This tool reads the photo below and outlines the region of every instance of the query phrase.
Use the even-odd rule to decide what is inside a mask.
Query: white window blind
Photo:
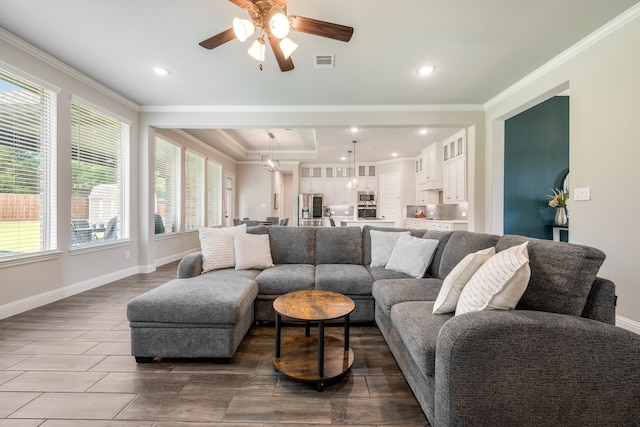
[[[72,184],[71,223],[72,245],[78,245],[96,243],[103,241],[129,237],[129,125],[77,102],[72,101],[72,132],[71,145]]]
[[[178,222],[177,217],[179,196],[180,158],[180,148],[174,144],[160,138],[156,138],[155,173],[155,234],[168,233],[178,231]]]
[[[0,261],[16,258],[26,255],[57,249],[56,216],[56,94],[51,91],[0,68]]]
[[[221,172],[221,166],[217,163],[207,159],[207,226],[222,225],[221,208],[221,189],[222,185]]]
[[[184,188],[185,218],[185,230],[193,230],[204,225],[204,158],[187,150],[185,154],[185,184]]]

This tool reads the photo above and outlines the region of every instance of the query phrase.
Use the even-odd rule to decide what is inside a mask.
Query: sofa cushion
[[[453,232],[447,243],[442,255],[438,277],[444,279],[463,258],[467,255],[492,246],[496,245],[501,236],[495,235],[461,230]]]
[[[233,267],[231,268],[214,270],[202,274],[203,277],[206,277],[210,280],[223,281],[228,281],[232,282],[238,278],[243,278],[248,279],[255,280],[258,275],[261,271],[256,269],[246,270],[237,270]]]
[[[409,279],[412,277],[404,273],[393,270],[387,269],[383,267],[375,267],[365,266],[371,275],[374,281],[388,279]]]
[[[495,248],[491,247],[465,256],[447,276],[444,280],[442,287],[434,304],[434,314],[441,314],[453,312],[455,311],[460,295],[464,287],[479,268],[491,257],[495,254]]]
[[[439,277],[439,272],[442,255],[447,244],[450,238],[453,235],[454,231],[448,231],[428,230],[423,234],[422,238],[429,239],[434,239],[440,241],[435,252],[431,263],[429,266],[425,275],[427,277]]]
[[[438,240],[420,238],[407,235],[405,236],[400,236],[393,249],[385,268],[404,273],[415,278],[422,278],[430,264],[439,242]]]
[[[370,267],[385,267],[393,251],[400,236],[410,236],[410,231],[384,232],[376,230],[370,230],[371,246],[371,258]]]
[[[252,305],[258,293],[258,284],[253,280],[239,276],[232,280],[212,280],[210,274],[187,279],[175,279],[132,299],[127,306],[127,317],[130,322],[178,323],[183,324],[236,324],[247,307]]]
[[[271,255],[269,237],[267,234],[252,234],[247,233],[234,235],[235,270],[258,269],[264,269],[274,266]]]
[[[395,304],[391,309],[390,315],[392,324],[395,330],[410,356],[424,375],[433,377],[435,372],[436,345],[438,334],[443,324],[453,317],[453,314],[436,315],[432,313],[433,307],[433,301],[412,301]]]
[[[314,264],[315,260],[315,232],[314,227],[275,227],[271,226],[268,231],[270,237],[271,253],[274,264]]]
[[[316,266],[315,281],[315,289],[331,291],[341,293],[347,295],[371,295],[371,286],[373,279],[365,267],[361,265],[345,264],[323,264]]]
[[[362,259],[362,233],[360,227],[318,227],[315,231],[315,264],[356,264],[361,265]]]
[[[246,224],[233,227],[219,227],[215,228],[209,227],[203,227],[199,228],[199,237],[202,253],[202,271],[205,272],[217,269],[226,268],[235,266],[234,240],[234,235],[238,233],[246,234]]]
[[[593,282],[600,267],[604,261],[605,255],[602,251],[588,246],[523,237],[523,236],[506,235],[501,237],[495,248],[499,251],[529,241],[528,250],[531,272],[531,278],[527,288],[516,308],[518,309],[535,310],[580,316],[585,306]]]
[[[385,279],[375,281],[372,285],[372,294],[377,304],[388,314],[394,305],[402,302],[413,301],[435,301],[442,285],[442,280],[434,278],[424,278],[418,279],[408,278],[406,279]]]
[[[363,265],[368,266],[371,262],[371,236],[370,234],[371,230],[375,230],[385,232],[390,232],[409,231],[411,235],[416,237],[420,237],[424,234],[424,230],[412,230],[401,228],[397,228],[377,227],[369,225],[365,225],[362,229],[363,260],[362,263]]]
[[[298,290],[308,290],[314,288],[315,274],[315,266],[308,264],[281,264],[268,269],[263,270],[256,278],[259,286],[259,293],[263,295],[279,295]]]
[[[456,309],[455,315],[487,309],[492,310],[511,310],[515,308],[526,289],[531,275],[527,250],[528,241],[520,245],[511,247],[495,254],[479,268],[462,290]]]

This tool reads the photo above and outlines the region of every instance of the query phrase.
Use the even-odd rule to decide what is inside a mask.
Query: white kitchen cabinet
[[[445,162],[443,169],[443,203],[461,203],[466,202],[466,159],[463,157]]]
[[[346,178],[338,178],[325,181],[323,202],[326,206],[330,204],[337,205],[355,205],[355,191],[350,191],[346,188],[347,180]]]
[[[463,129],[462,131],[458,132],[443,142],[443,161],[446,162],[453,159],[466,156],[466,133]]]
[[[376,177],[377,175],[377,166],[376,164],[366,163],[361,163],[363,164],[358,163],[356,166],[357,173],[357,177]]]
[[[358,177],[358,186],[357,190],[360,191],[377,191],[377,178],[375,177]]]
[[[426,222],[424,219],[420,219],[408,218],[405,221],[405,227],[411,229],[416,229],[420,230],[422,229],[426,230]]]
[[[299,186],[300,193],[309,193],[324,194],[325,190],[325,184],[324,180],[320,179],[308,178],[301,178]]]
[[[450,220],[431,220],[416,218],[407,218],[405,221],[406,228],[422,230],[452,231],[461,230],[467,230],[468,226],[468,221]]]
[[[467,178],[466,169],[466,145],[465,132],[464,130],[457,133],[443,143],[443,203],[461,203],[466,202],[466,182]]]
[[[434,143],[425,148],[422,153],[424,169],[423,168],[422,177],[423,183],[421,188],[427,190],[442,189],[443,181],[443,163],[440,156],[441,144],[439,143]]]
[[[320,165],[316,165],[307,164],[300,166],[300,178],[323,178],[322,170],[324,166]]]

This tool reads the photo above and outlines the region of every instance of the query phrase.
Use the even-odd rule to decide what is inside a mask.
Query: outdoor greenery
[[[0,193],[31,194],[39,194],[39,180],[33,178],[39,176],[40,158],[39,154],[28,150],[19,150],[8,146],[0,145]]]

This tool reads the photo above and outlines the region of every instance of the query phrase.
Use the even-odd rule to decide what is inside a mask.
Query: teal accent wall
[[[552,188],[561,188],[563,179],[569,168],[569,97],[559,95],[529,109],[505,122],[504,194],[504,234],[516,234],[545,239],[552,239],[552,230],[548,225],[553,223],[555,210],[547,205],[548,195],[552,194]]]

